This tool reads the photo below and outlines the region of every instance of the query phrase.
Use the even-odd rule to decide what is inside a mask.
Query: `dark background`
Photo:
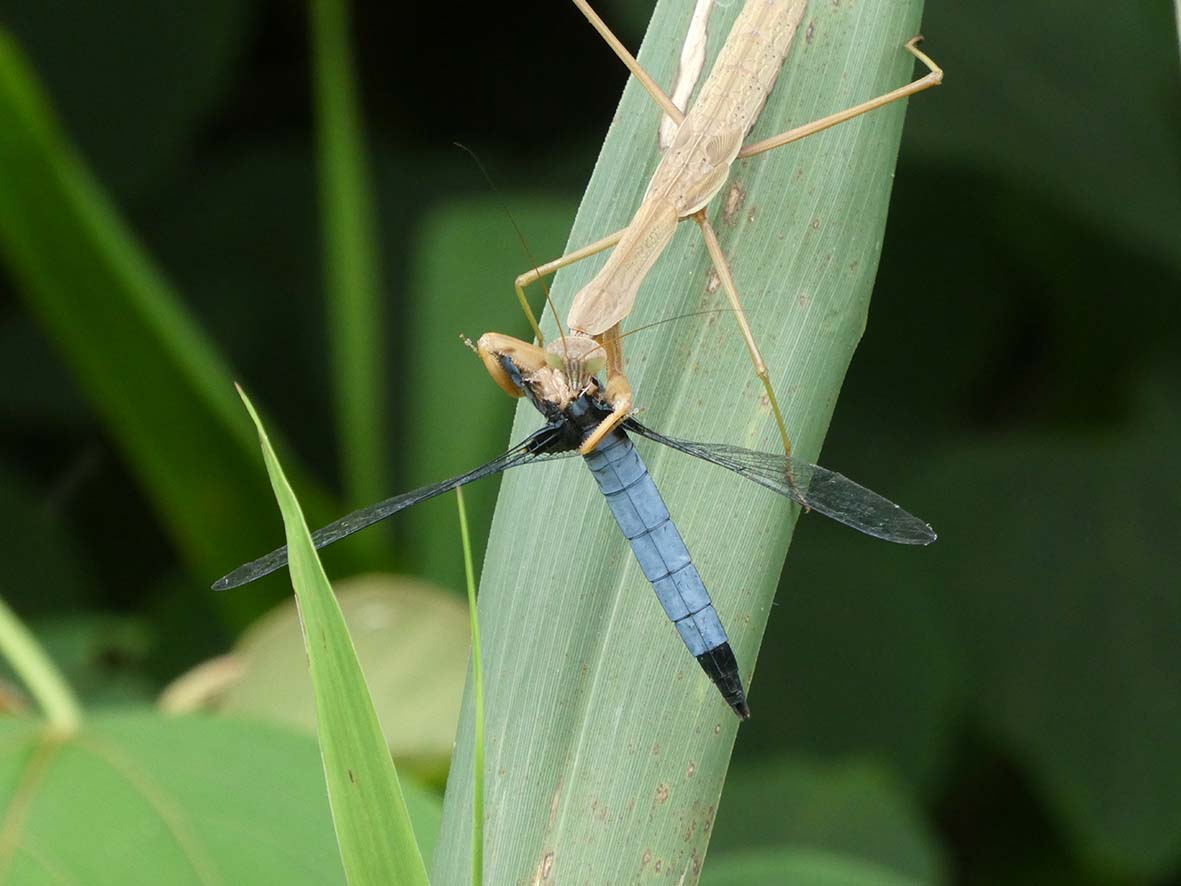
[[[912,823],[917,842],[908,871],[967,883],[1181,883],[1181,617],[1178,324],[1181,271],[1181,123],[1176,24],[1167,3],[962,4],[930,0],[924,22],[929,50],[947,70],[946,86],[911,101],[869,327],[850,371],[823,456],[850,476],[902,479],[880,485],[932,521],[942,538],[922,556],[898,560],[822,521],[802,520],[752,689],[759,716],[741,730],[714,850],[786,839],[753,826],[762,808],[780,809],[794,786],[835,783],[849,794],[826,814],[846,821],[880,805]],[[0,20],[28,55],[81,154],[198,321],[313,475],[329,490],[338,484],[324,315],[306,18],[298,4],[225,0],[80,4],[4,0]],[[424,372],[455,372],[457,385],[483,385],[497,419],[463,431],[503,447],[511,409],[463,348],[422,350],[423,315],[437,304],[469,336],[493,327],[523,334],[508,282],[530,263],[499,203],[504,199],[539,258],[559,253],[626,73],[568,3],[357,5],[353,30],[379,210],[394,490],[434,479],[422,465],[447,464],[448,429],[414,423],[413,384]],[[183,561],[119,446],[0,264],[0,464],[2,593],[75,668],[71,676],[91,701],[148,697],[183,669],[227,647],[239,625],[204,591],[211,579]],[[459,591],[453,538],[428,539],[397,529],[396,564]],[[601,9],[629,46],[639,45],[648,8],[617,1]],[[503,196],[496,197],[456,140],[479,154]],[[477,538],[485,531],[494,488],[477,495]]]

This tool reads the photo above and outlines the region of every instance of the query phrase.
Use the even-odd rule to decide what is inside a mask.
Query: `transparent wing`
[[[577,455],[577,452],[535,453],[525,448],[535,436],[485,464],[459,476],[398,495],[355,511],[312,533],[312,540],[316,549],[322,548],[385,519],[407,508],[477,480],[520,465]],[[235,588],[250,583],[283,567],[287,562],[287,547],[283,546],[234,570],[215,582],[211,587],[217,591]]]
[[[895,543],[926,546],[938,537],[929,525],[892,502],[836,472],[780,454],[762,452],[728,445],[694,442],[666,436],[630,419],[625,424],[626,429],[649,439],[729,470],[759,485],[792,499],[807,509],[815,511],[868,535]]]

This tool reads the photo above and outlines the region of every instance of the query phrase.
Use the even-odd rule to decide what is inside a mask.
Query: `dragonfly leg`
[[[547,366],[547,355],[542,347],[499,333],[487,333],[482,335],[473,348],[481,359],[492,378],[509,396],[520,397],[525,393],[506,371],[501,361],[501,357],[508,357],[525,375],[535,372]]]
[[[730,269],[712,226],[705,215],[705,211],[701,210],[692,216],[701,229],[707,249],[737,320],[757,376],[763,385],[780,432],[785,453],[791,456],[791,444],[780,407],[765,363],[746,318]]]
[[[684,119],[684,113],[660,87],[619,40],[593,9],[586,0],[573,0],[574,3],[632,74],[668,116],[679,126]]]
[[[610,414],[599,423],[578,449],[584,455],[594,451],[606,436],[631,414],[633,402],[630,384],[625,374],[620,330],[618,324],[595,338],[606,352],[608,380],[605,393],[605,400],[612,410]]]
[[[842,111],[743,147],[738,156],[742,158],[747,158],[796,141],[901,99],[941,84],[943,79],[943,70],[928,56],[916,47],[923,37],[917,36],[906,43],[905,49],[926,66],[929,72],[918,80]]]
[[[519,275],[515,281],[515,289],[520,304],[530,323],[538,344],[544,345],[544,341],[536,316],[529,305],[524,288],[561,269],[584,259],[600,253],[616,245],[626,231],[626,227],[586,246],[543,264]]]

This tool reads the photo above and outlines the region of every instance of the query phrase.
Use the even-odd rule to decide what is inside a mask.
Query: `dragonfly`
[[[730,445],[686,440],[660,433],[630,416],[610,431],[593,451],[582,453],[579,448],[612,411],[597,377],[586,373],[597,366],[586,354],[570,355],[572,350],[598,347],[592,340],[566,337],[549,345],[548,353],[562,352],[563,359],[532,367],[519,365],[511,354],[498,355],[502,386],[511,384],[519,396],[526,396],[545,418],[545,424],[499,456],[463,474],[395,496],[353,512],[315,532],[311,539],[318,550],[416,505],[467,484],[522,465],[581,455],[660,603],[684,643],[732,710],[743,720],[751,716],[739,668],[727,634],[689,551],[630,435],[635,435],[728,470],[751,482],[868,535],[894,543],[925,546],[937,538],[931,527],[899,506],[841,474],[785,454],[757,451]],[[287,562],[287,547],[281,547],[228,573],[211,586],[218,591],[243,586],[282,568]]]

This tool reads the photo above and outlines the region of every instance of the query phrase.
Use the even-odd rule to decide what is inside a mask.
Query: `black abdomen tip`
[[[738,666],[730,645],[726,642],[698,656],[697,660],[705,672],[718,689],[727,703],[742,720],[750,719],[750,710],[747,703]]]

